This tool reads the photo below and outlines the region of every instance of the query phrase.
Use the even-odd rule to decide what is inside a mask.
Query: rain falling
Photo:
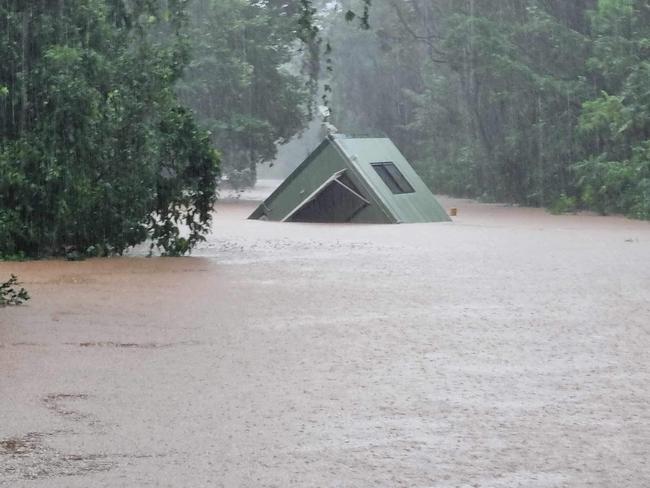
[[[646,0],[0,0],[0,487],[539,487],[650,487],[650,149],[650,6]]]

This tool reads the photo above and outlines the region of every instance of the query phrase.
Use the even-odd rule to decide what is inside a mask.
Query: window
[[[372,163],[372,166],[384,182],[394,194],[412,193],[415,191],[395,165],[391,162],[382,162],[380,163]]]

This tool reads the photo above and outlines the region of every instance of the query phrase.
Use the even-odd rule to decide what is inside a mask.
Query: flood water
[[[245,220],[257,203],[244,200],[220,202],[212,236],[189,258],[144,258],[139,250],[124,258],[0,264],[0,278],[15,272],[33,297],[27,305],[0,309],[0,485],[15,487],[459,487],[648,487],[650,476],[650,224],[616,217],[554,216],[535,210],[442,199],[443,206],[460,209],[453,223],[398,225],[286,224]]]

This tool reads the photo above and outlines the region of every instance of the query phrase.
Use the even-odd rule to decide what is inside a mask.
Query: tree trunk
[[[29,30],[31,14],[31,7],[29,7],[23,12],[22,19],[21,59],[21,78],[20,82],[21,104],[19,115],[19,131],[21,134],[25,131],[27,124],[27,113],[29,104],[28,97],[28,84],[29,72],[28,59],[29,37]]]

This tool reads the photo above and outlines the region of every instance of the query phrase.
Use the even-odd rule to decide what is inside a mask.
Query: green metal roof
[[[353,168],[371,188],[381,202],[398,223],[435,222],[451,220],[445,211],[437,201],[431,192],[390,139],[386,138],[353,138],[335,137],[334,142],[344,153]],[[413,193],[394,194],[373,168],[372,163],[392,162],[399,170],[414,189]]]
[[[357,215],[353,221],[362,222],[393,223],[441,222],[450,220],[444,210],[404,157],[388,138],[346,138],[342,136],[334,136],[325,140],[253,213],[249,218],[266,218],[270,220],[285,220],[301,205],[316,194],[337,172],[348,171],[354,183],[358,185],[371,203],[367,208]],[[402,174],[414,191],[409,193],[394,194],[374,168],[372,163],[392,163]]]

